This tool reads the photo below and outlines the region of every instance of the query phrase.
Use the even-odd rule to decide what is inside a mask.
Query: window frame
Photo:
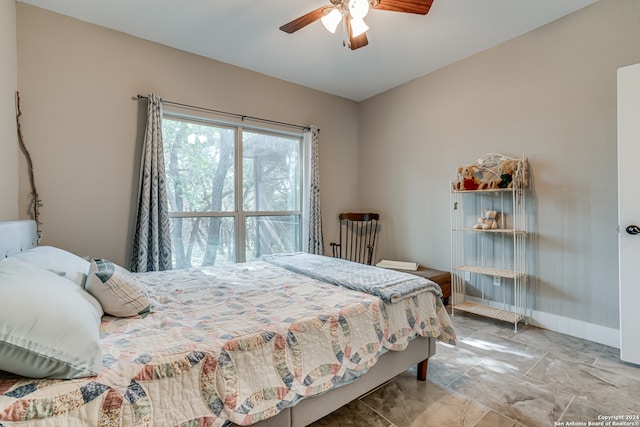
[[[299,226],[295,243],[298,250],[302,250],[302,237],[304,233],[302,229],[304,222],[303,214],[304,178],[306,172],[304,135],[302,131],[296,132],[282,130],[277,126],[270,127],[249,125],[241,121],[228,121],[209,117],[205,114],[197,116],[164,109],[162,115],[162,119],[188,122],[202,125],[228,128],[235,130],[234,145],[234,200],[235,210],[228,211],[169,212],[169,218],[195,218],[199,217],[208,218],[216,217],[233,218],[234,222],[235,254],[235,263],[246,262],[246,229],[248,217],[294,216],[298,218]],[[269,135],[297,139],[298,146],[299,162],[297,206],[295,210],[287,211],[244,211],[243,195],[243,130]]]

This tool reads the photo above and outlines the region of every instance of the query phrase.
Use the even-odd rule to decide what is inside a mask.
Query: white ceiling
[[[370,28],[367,34],[369,45],[354,51],[342,47],[342,34],[329,34],[318,21],[290,35],[278,30],[280,26],[323,5],[329,4],[329,0],[39,0],[18,0],[33,5],[139,37],[353,100],[360,101],[426,74],[552,21],[590,4],[597,0],[434,0],[430,12],[426,16],[377,10],[371,10],[365,19]]]

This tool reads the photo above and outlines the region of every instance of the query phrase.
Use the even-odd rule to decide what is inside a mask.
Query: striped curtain
[[[308,253],[324,255],[324,248],[320,202],[319,162],[318,147],[318,129],[314,126],[305,129],[303,138],[305,158],[305,171],[303,195],[303,250],[305,246]]]
[[[147,121],[142,156],[140,172],[139,199],[131,264],[131,272],[142,272],[172,269],[172,260],[168,200],[166,192],[166,180],[162,136],[162,100],[157,94],[150,94],[148,98]]]

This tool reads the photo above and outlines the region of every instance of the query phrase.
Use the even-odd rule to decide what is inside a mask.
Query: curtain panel
[[[324,247],[320,201],[320,196],[318,140],[319,131],[315,126],[311,126],[305,129],[303,137],[304,151],[306,167],[305,168],[303,202],[303,247],[308,253],[324,255]]]
[[[157,94],[148,94],[147,122],[143,145],[140,173],[139,197],[131,264],[131,272],[142,272],[172,269],[171,237],[170,232],[169,211],[166,190],[166,178],[164,162],[162,135],[162,100]]]

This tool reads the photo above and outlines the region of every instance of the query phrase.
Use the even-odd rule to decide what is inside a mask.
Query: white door
[[[640,159],[640,63],[618,69],[618,170],[619,230],[619,275],[621,360],[640,365],[640,185],[636,176]]]

